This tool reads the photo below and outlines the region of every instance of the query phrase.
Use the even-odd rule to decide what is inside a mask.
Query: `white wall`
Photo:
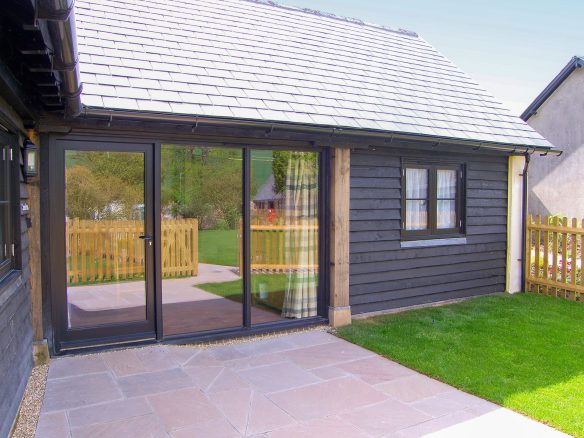
[[[534,155],[530,166],[529,177],[530,192],[529,197],[529,212],[533,214],[549,215],[560,214],[571,217],[584,218],[584,67],[574,71],[546,101],[528,121],[531,126],[556,146],[565,152],[560,157],[550,156],[543,157]]]

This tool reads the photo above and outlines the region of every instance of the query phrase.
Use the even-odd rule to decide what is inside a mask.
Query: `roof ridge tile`
[[[414,37],[420,36],[416,32],[405,29],[399,28],[396,29],[389,26],[372,23],[356,18],[341,16],[331,13],[314,9],[282,4],[269,0],[242,0],[244,1],[252,3],[275,7],[282,9],[300,12],[321,17],[331,18],[332,19],[351,23],[373,28],[406,35]]]

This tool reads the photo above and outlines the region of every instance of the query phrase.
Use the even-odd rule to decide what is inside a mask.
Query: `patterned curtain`
[[[285,244],[285,252],[286,264],[289,268],[282,312],[282,317],[293,318],[317,316],[318,257],[318,179],[317,166],[314,160],[308,159],[315,154],[308,152],[296,152],[291,154],[288,164],[285,195],[285,225],[291,227],[286,231]]]

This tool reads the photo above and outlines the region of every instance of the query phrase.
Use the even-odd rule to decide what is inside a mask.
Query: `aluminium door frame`
[[[49,185],[50,207],[49,211],[50,255],[48,266],[50,270],[51,310],[53,330],[54,350],[58,353],[64,350],[71,349],[156,339],[156,317],[158,313],[155,300],[156,293],[155,288],[157,272],[154,248],[145,252],[146,274],[144,279],[145,289],[146,319],[139,321],[130,321],[125,323],[73,328],[68,327],[65,221],[65,151],[135,152],[144,154],[144,170],[145,234],[156,236],[154,220],[154,144],[150,143],[118,142],[100,141],[96,139],[90,140],[57,139],[50,142],[49,165]]]
[[[63,354],[80,350],[89,351],[100,350],[114,344],[138,344],[158,342],[177,343],[217,340],[235,336],[242,336],[268,333],[273,331],[328,323],[330,244],[329,240],[330,217],[330,147],[325,145],[319,146],[306,146],[264,143],[252,138],[248,141],[236,142],[228,138],[224,141],[207,141],[194,135],[191,141],[180,139],[166,139],[164,135],[140,136],[134,139],[112,133],[98,134],[81,130],[74,133],[55,133],[42,135],[42,143],[50,147],[41,147],[41,189],[44,194],[41,198],[41,210],[47,213],[49,220],[41,223],[42,242],[45,249],[42,255],[43,275],[43,320],[44,330],[52,353]],[[251,194],[244,193],[249,185],[251,161],[245,166],[245,156],[255,149],[312,151],[319,153],[319,270],[317,316],[300,319],[262,323],[251,325],[251,307],[242,306],[244,314],[241,327],[229,328],[166,336],[163,332],[160,228],[161,188],[161,146],[166,143],[241,149],[243,161],[242,176],[242,198],[250,198]],[[153,213],[152,230],[154,246],[152,261],[154,280],[154,333],[112,336],[86,341],[63,340],[59,325],[61,316],[55,299],[56,279],[52,270],[56,246],[66,244],[56,241],[52,232],[54,225],[53,217],[59,210],[55,202],[55,179],[59,177],[55,167],[59,145],[64,143],[98,145],[134,145],[152,147],[152,191],[149,199]],[[251,287],[244,282],[244,300],[251,300]],[[249,266],[250,250],[244,251]],[[64,169],[64,151],[61,160]],[[246,207],[241,214],[245,216]]]

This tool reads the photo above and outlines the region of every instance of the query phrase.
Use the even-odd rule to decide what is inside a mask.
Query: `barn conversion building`
[[[10,428],[32,364],[33,350],[40,355],[45,345],[52,354],[130,343],[178,342],[255,333],[316,323],[349,324],[352,315],[496,292],[520,290],[524,162],[529,154],[554,152],[549,143],[415,33],[261,1],[164,0],[63,0],[59,1],[14,1],[2,23],[3,41],[10,41],[0,51],[0,134],[2,153],[0,204],[0,340],[1,356],[0,436]],[[253,206],[268,184],[276,202],[268,209]],[[41,157],[36,170],[35,152]]]

